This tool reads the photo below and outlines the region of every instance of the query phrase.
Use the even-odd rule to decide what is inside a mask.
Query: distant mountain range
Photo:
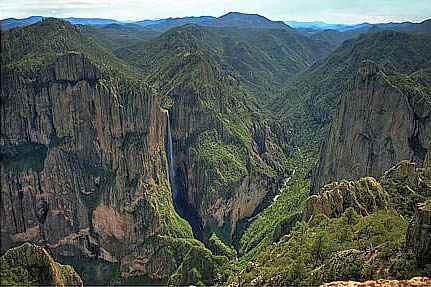
[[[286,24],[293,28],[298,29],[303,29],[322,30],[326,30],[328,29],[340,31],[346,31],[361,28],[372,25],[372,24],[365,22],[366,23],[347,25],[349,24],[329,24],[325,22],[319,21],[308,22],[290,21],[285,21]]]
[[[0,24],[1,30],[5,30],[16,27],[29,25],[37,22],[43,19],[49,17],[37,16],[32,16],[30,17],[21,19],[11,18],[0,20]],[[89,25],[103,25],[117,23],[122,23],[122,22],[110,19],[92,18],[77,18],[71,17],[62,19],[74,24]]]
[[[206,16],[194,17],[172,18],[149,20],[145,20],[133,22],[129,21],[122,22],[110,19],[90,18],[62,18],[65,20],[73,24],[90,25],[125,24],[137,24],[160,32],[169,30],[169,29],[187,24],[198,24],[202,26],[219,27],[255,28],[274,29],[291,29],[288,25],[281,21],[272,21],[262,16],[255,14],[247,14],[235,12],[231,12],[219,17]],[[6,30],[14,27],[30,25],[48,17],[38,16],[32,16],[24,19],[7,18],[0,21],[1,30]]]
[[[359,24],[331,24],[321,21],[306,22],[294,21],[272,21],[258,14],[248,14],[236,12],[231,12],[219,17],[208,16],[190,17],[170,18],[149,20],[149,19],[138,21],[119,21],[111,19],[95,18],[79,18],[71,17],[62,19],[74,24],[87,25],[100,25],[117,24],[122,25],[135,24],[143,27],[147,30],[159,32],[164,32],[172,28],[188,24],[197,24],[202,26],[215,27],[229,27],[246,28],[269,29],[289,29],[293,28],[301,32],[313,34],[320,31],[333,30],[340,32],[349,32],[353,31],[358,32],[370,29],[380,29],[395,28],[401,30],[416,32],[422,32],[429,31],[429,27],[431,23],[427,20],[420,23],[405,22],[399,23],[381,23],[373,24],[366,22]],[[0,20],[0,26],[1,30],[6,30],[14,27],[30,25],[48,17],[40,16],[32,16],[30,17],[21,19],[11,18]],[[420,27],[421,24],[427,24]]]

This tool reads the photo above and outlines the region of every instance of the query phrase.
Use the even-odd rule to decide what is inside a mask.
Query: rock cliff
[[[322,145],[319,163],[313,174],[312,185],[312,192],[315,193],[326,183],[343,179],[353,180],[365,176],[379,177],[386,170],[401,160],[411,160],[422,166],[424,162],[431,136],[431,104],[424,89],[415,87],[422,87],[420,82],[407,75],[391,74],[385,74],[376,63],[369,60],[365,60],[360,63],[357,74],[351,82],[345,94],[341,98],[327,138]]]
[[[158,88],[167,101],[171,121],[174,159],[175,181],[178,196],[174,201],[181,215],[191,222],[196,237],[206,241],[214,231],[225,242],[230,241],[238,223],[243,218],[250,217],[261,202],[274,189],[286,170],[283,164],[285,157],[269,124],[269,120],[255,104],[256,100],[253,95],[240,87],[236,76],[229,72],[218,55],[207,46],[211,41],[211,33],[195,25],[188,25],[168,32],[159,38],[143,44],[138,48],[134,47],[137,54],[136,59],[145,67],[148,81]]]
[[[182,261],[173,261],[172,256],[160,258],[157,262],[149,260],[137,260],[139,247],[156,235],[193,240],[190,225],[174,211],[171,194],[165,148],[167,117],[165,112],[160,109],[156,92],[141,81],[135,80],[116,58],[99,48],[82,34],[78,27],[60,20],[48,19],[31,26],[14,29],[2,34],[1,109],[1,199],[0,206],[2,251],[25,241],[41,242],[53,253],[63,260],[72,260],[82,274],[87,274],[85,279],[97,284],[108,284],[117,271],[112,270],[118,263],[126,269],[127,262],[134,262],[135,267],[148,272],[138,273],[160,282],[165,282]],[[86,269],[104,265],[111,267],[96,271],[109,273],[110,278],[98,282]],[[156,273],[152,272],[158,266],[173,265],[173,269],[163,268]],[[45,41],[40,42],[34,41],[42,35]],[[132,277],[136,274],[125,272],[125,276]],[[157,245],[153,252],[163,248]],[[162,246],[176,243],[169,241]]]
[[[45,249],[29,243],[26,243],[20,246],[10,249],[4,255],[0,257],[1,279],[1,286],[8,286],[39,285],[50,286],[83,286],[82,280],[72,267],[67,265],[62,265],[54,261]]]

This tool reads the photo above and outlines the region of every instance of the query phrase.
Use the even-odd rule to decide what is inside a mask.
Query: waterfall
[[[168,137],[168,143],[169,147],[168,154],[169,176],[169,177],[173,194],[173,198],[175,199],[177,195],[176,185],[175,184],[175,171],[174,166],[173,151],[173,147],[171,129],[170,123],[169,112],[167,112],[167,117]]]

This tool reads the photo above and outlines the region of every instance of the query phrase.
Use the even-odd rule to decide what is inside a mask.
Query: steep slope
[[[407,247],[411,249],[417,258],[420,265],[423,266],[431,263],[431,231],[429,227],[431,222],[431,196],[427,201],[417,204],[416,212],[414,217],[409,226],[407,234]]]
[[[192,249],[199,251],[190,253],[189,257],[199,256],[200,252],[206,252],[211,269],[197,279],[211,285],[216,273],[215,264],[224,264],[227,258],[212,258],[211,253],[192,239],[192,231],[188,223],[175,212],[172,201],[165,148],[167,115],[159,106],[156,91],[133,77],[135,70],[104,50],[84,35],[77,26],[55,19],[47,19],[28,27],[12,29],[2,34],[1,43],[2,58],[1,81],[1,194],[1,250],[25,241],[42,241],[60,260],[69,262],[75,266],[87,284],[107,284],[113,280],[126,284],[135,280],[141,283],[166,283],[172,274],[181,266],[183,257]],[[193,285],[199,281],[189,281]]]
[[[420,168],[412,162],[402,161],[387,171],[380,181],[368,176],[352,182],[345,180],[330,183],[321,189],[317,195],[310,196],[306,201],[302,212],[297,216],[295,203],[284,210],[291,213],[290,217],[280,222],[281,229],[275,228],[273,241],[258,252],[251,251],[233,264],[233,272],[227,281],[235,285],[278,285],[282,286],[299,285],[315,286],[327,282],[342,280],[350,280],[359,281],[383,279],[406,279],[416,276],[426,276],[429,272],[429,253],[430,247],[429,210],[431,195],[431,168]],[[300,192],[293,184],[282,193],[281,198],[286,192],[292,194]],[[268,212],[276,213],[281,202],[277,201]],[[268,221],[268,214],[263,214],[259,218],[266,216]],[[301,174],[297,180],[302,178]]]
[[[29,286],[33,285],[54,286],[83,286],[82,280],[72,267],[67,265],[62,265],[54,261],[45,249],[29,243],[22,244],[24,245],[7,250],[5,254],[0,257],[1,278],[0,281],[2,286]]]
[[[390,31],[364,34],[355,40],[347,41],[329,57],[289,80],[285,99],[279,97],[272,108],[279,111],[285,121],[285,130],[291,134],[290,144],[294,153],[289,154],[288,163],[290,169],[297,171],[288,178],[270,207],[255,217],[240,239],[239,252],[242,256],[234,265],[235,275],[228,277],[232,284],[273,285],[314,285],[333,280],[363,280],[383,278],[403,278],[428,274],[428,269],[421,264],[421,256],[415,256],[406,248],[408,221],[413,217],[415,205],[431,198],[430,170],[422,168],[429,157],[429,94],[429,36],[412,35]],[[317,167],[312,168],[313,152],[323,138],[325,125],[331,121],[330,116],[340,96],[342,98],[337,112],[343,115],[343,120],[335,118],[332,125],[343,126],[344,132],[333,138],[332,143],[325,143],[333,153],[326,158],[338,172],[346,174],[352,173],[349,165],[356,160],[366,162],[368,153],[356,150],[361,144],[353,140],[341,148],[339,144],[350,138],[351,134],[373,132],[373,136],[366,137],[373,143],[365,148],[375,149],[381,146],[382,150],[397,150],[397,158],[375,157],[374,168],[381,168],[378,180],[371,178],[368,169],[353,177],[339,178],[319,183],[313,189],[315,194],[306,200],[312,171],[318,172]],[[428,245],[419,239],[419,234],[426,234],[426,214],[411,232],[413,250],[427,250]],[[390,149],[380,144],[388,135],[393,136],[394,148]],[[347,97],[354,110],[340,109]],[[346,157],[341,160],[337,156],[349,152],[355,153],[355,158]],[[368,57],[382,62],[379,68],[371,61],[362,61]],[[402,159],[413,159],[418,164],[406,162],[396,163]],[[405,158],[401,154],[405,151],[412,156]],[[409,131],[409,123],[417,128]],[[319,177],[314,173],[313,181],[318,181]],[[353,225],[347,222],[355,217]],[[300,219],[311,220],[306,224]],[[368,124],[360,124],[363,118]]]
[[[141,25],[133,24],[122,24],[115,23],[107,25],[86,25],[81,27],[81,29],[87,36],[92,38],[105,48],[113,52],[118,49],[136,44],[142,41],[150,40],[159,36],[162,32],[153,31],[149,31],[145,29]]]
[[[327,139],[322,146],[319,164],[313,175],[313,182],[312,191],[316,191],[320,187],[329,182],[342,179],[356,179],[364,175],[381,176],[383,172],[400,160],[408,159],[423,165],[428,146],[431,139],[431,101],[426,86],[422,85],[419,79],[405,75],[387,75],[381,71],[377,64],[366,59],[359,66],[358,73],[351,83],[346,93],[341,99]]]
[[[380,32],[363,34],[356,39],[346,41],[327,58],[313,65],[306,70],[295,75],[288,80],[282,93],[274,97],[268,108],[277,113],[284,123],[285,133],[291,132],[291,141],[301,148],[309,145],[314,151],[322,140],[327,126],[332,120],[340,97],[346,92],[347,84],[356,74],[359,65],[362,60],[369,59],[379,64],[386,73],[391,74],[397,73],[409,76],[428,92],[431,49],[431,36],[424,34],[417,35],[390,31],[382,31]]]
[[[254,94],[265,102],[270,95],[278,93],[280,88],[290,76],[308,67],[318,60],[323,58],[329,54],[333,47],[328,43],[317,40],[313,40],[288,30],[265,30],[229,28],[210,28],[193,25],[188,25],[171,30],[150,43],[141,43],[116,50],[115,54],[121,58],[130,62],[147,73],[158,65],[158,59],[163,58],[166,50],[175,49],[195,49],[200,48],[208,50],[219,57],[225,71],[237,79],[238,83],[246,88],[249,92]]]
[[[210,32],[196,25],[190,25],[170,31],[159,38],[129,49],[123,53],[124,57],[131,56],[130,60],[143,70],[147,80],[157,88],[166,102],[171,121],[175,172],[175,181],[178,189],[176,201],[179,212],[191,221],[196,236],[206,241],[215,230],[223,241],[230,241],[239,220],[251,216],[256,208],[275,187],[280,179],[286,172],[283,166],[284,156],[270,127],[265,124],[269,119],[257,105],[253,95],[243,90],[238,84],[238,80],[224,66],[214,49],[221,46],[220,39],[212,36]]]

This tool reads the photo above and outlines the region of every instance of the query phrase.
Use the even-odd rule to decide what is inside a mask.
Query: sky
[[[220,16],[229,12],[256,13],[264,16],[272,20],[323,21],[330,23],[338,23],[351,24],[367,22],[373,23],[390,22],[401,22],[405,21],[420,22],[431,17],[431,0],[425,0],[156,0],[152,1],[148,0],[0,0],[0,18],[24,18],[30,16],[49,16],[61,18],[68,17],[97,18],[106,18],[120,20],[136,20],[191,16]]]

